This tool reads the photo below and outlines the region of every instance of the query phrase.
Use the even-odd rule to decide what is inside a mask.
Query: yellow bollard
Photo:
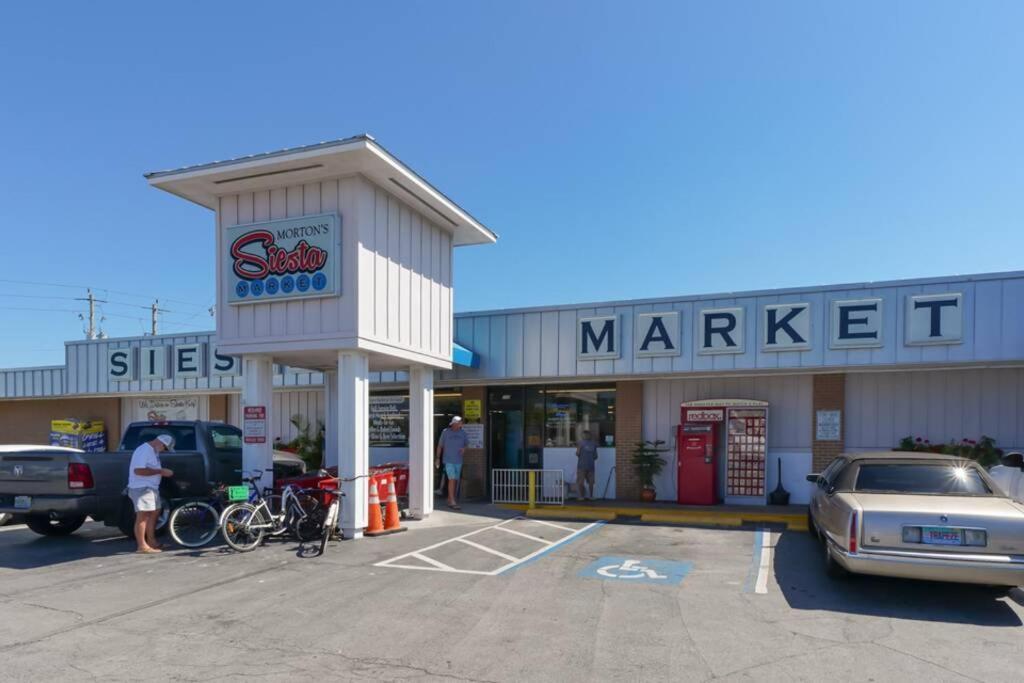
[[[528,472],[528,508],[533,510],[536,506],[536,491],[535,487],[536,483],[536,473],[533,469]]]

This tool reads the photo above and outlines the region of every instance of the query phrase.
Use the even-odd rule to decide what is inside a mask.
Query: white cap
[[[455,424],[463,422],[463,418],[457,415],[452,418],[450,425],[454,425]]]
[[[174,440],[172,436],[168,434],[161,434],[156,437],[156,440],[160,441],[166,448],[168,450],[173,450]]]

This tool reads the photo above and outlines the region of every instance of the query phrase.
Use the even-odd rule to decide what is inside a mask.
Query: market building
[[[266,462],[273,442],[295,437],[293,419],[326,426],[329,460],[350,476],[383,461],[411,461],[414,511],[429,515],[433,443],[452,415],[464,415],[471,443],[463,476],[465,496],[486,496],[494,469],[559,469],[575,479],[575,447],[585,430],[599,440],[597,494],[608,499],[639,499],[640,483],[629,458],[640,440],[665,441],[667,466],[655,481],[659,501],[765,504],[780,474],[795,503],[806,502],[810,486],[804,479],[840,452],[892,448],[907,436],[938,443],[991,436],[1001,448],[1024,448],[1024,271],[452,314],[452,250],[461,244],[491,244],[497,237],[367,136],[150,175],[150,184],[210,208],[217,214],[217,329],[208,333],[67,342],[63,366],[0,370],[0,442],[46,442],[51,418],[103,419],[115,444],[122,425],[140,419],[210,419],[243,425],[247,407],[259,406],[267,422],[266,442],[245,447],[246,463]],[[348,517],[359,527],[366,491],[354,494]]]

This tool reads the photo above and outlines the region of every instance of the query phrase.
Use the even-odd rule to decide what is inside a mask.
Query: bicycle
[[[322,529],[320,537],[320,542],[319,555],[323,556],[328,541],[337,535],[340,515],[340,506],[341,500],[345,495],[341,489],[342,482],[353,482],[357,480],[371,477],[373,475],[359,475],[351,478],[330,478],[320,481],[321,487],[324,482],[334,482],[336,489],[332,491],[333,497],[324,516]]]
[[[238,552],[248,552],[260,545],[266,535],[275,536],[290,532],[301,542],[313,541],[321,531],[324,513],[318,501],[308,494],[314,489],[301,489],[293,485],[286,486],[280,496],[274,495],[262,496],[258,490],[257,483],[262,476],[263,471],[256,471],[250,479],[242,479],[255,490],[254,499],[249,502],[235,503],[225,508],[220,518],[220,529],[226,544]]]

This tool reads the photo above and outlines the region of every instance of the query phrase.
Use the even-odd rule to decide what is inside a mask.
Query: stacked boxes
[[[75,448],[88,452],[103,452],[107,450],[107,444],[104,423],[100,421],[93,421],[73,419],[51,420],[50,445]]]

